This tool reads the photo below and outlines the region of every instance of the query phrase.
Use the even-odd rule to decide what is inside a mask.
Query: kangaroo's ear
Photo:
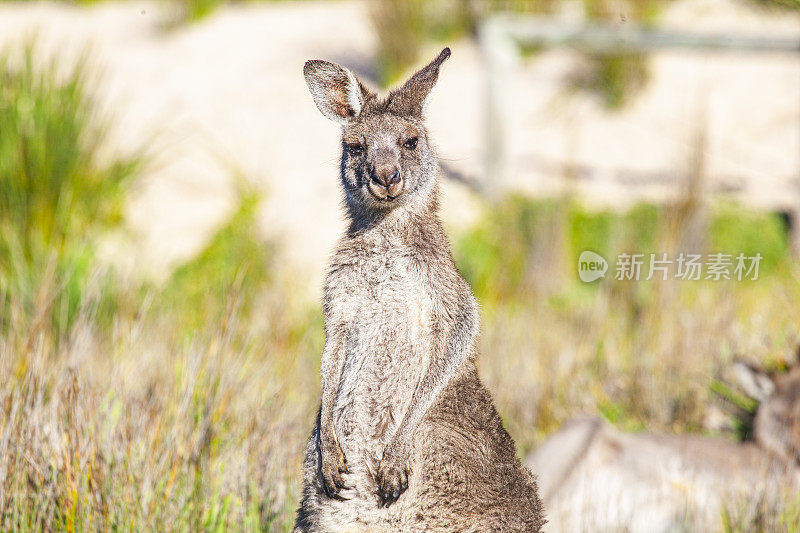
[[[742,361],[734,361],[732,368],[734,375],[739,384],[747,395],[761,402],[770,396],[775,391],[775,384],[771,377],[765,372],[750,365]]]
[[[392,93],[389,97],[389,110],[402,115],[421,116],[430,93],[437,81],[441,65],[451,54],[450,48],[445,48],[433,61],[413,75],[403,86]]]
[[[345,124],[359,115],[362,110],[365,101],[371,94],[352,72],[347,69],[336,64],[320,60],[308,60],[304,66],[304,76],[312,96],[319,110],[328,118],[341,124]]]

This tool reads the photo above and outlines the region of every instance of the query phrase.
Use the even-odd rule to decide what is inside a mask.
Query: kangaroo
[[[457,272],[438,213],[438,162],[421,113],[450,50],[446,47],[438,57],[385,97],[380,98],[345,67],[317,59],[305,63],[304,76],[312,96],[321,113],[342,126],[342,151],[340,171],[348,228],[337,245],[328,266],[323,299],[326,339],[321,361],[322,400],[316,423],[305,452],[302,498],[294,531],[539,531],[545,519],[534,478],[516,456],[515,447],[478,376],[475,361],[479,319],[476,301],[466,281]]]
[[[766,529],[777,527],[779,518],[774,511],[800,488],[800,366],[796,365],[787,373],[772,376],[738,361],[733,367],[734,374],[747,394],[760,401],[753,422],[753,442],[736,443],[722,438],[686,435],[623,434],[596,418],[586,417],[572,421],[548,439],[528,457],[527,464],[539,474],[542,497],[552,517],[551,529],[555,531],[630,531],[721,530],[726,516],[751,524],[760,520],[775,520]]]

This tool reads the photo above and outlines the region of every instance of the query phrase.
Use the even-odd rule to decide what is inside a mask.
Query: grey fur
[[[476,372],[475,341],[480,326],[477,305],[470,288],[456,270],[438,214],[437,160],[422,119],[422,110],[450,49],[445,49],[434,61],[385,98],[379,98],[345,68],[322,61],[307,61],[303,74],[319,110],[343,125],[341,175],[349,226],[331,258],[324,287],[326,343],[321,362],[322,400],[316,427],[308,443],[304,469],[304,488],[295,531],[539,531],[545,521],[534,478],[517,458],[515,448]]]
[[[800,361],[796,361],[788,372],[771,375],[757,368],[738,361],[735,366],[737,377],[742,385],[746,387],[748,383],[759,383],[759,394],[753,396],[760,401],[753,423],[753,436],[756,443],[763,449],[800,469]]]

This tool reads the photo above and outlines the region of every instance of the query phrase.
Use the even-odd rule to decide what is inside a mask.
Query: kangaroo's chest
[[[367,446],[388,441],[407,410],[412,395],[427,368],[434,345],[433,331],[435,303],[424,277],[424,268],[411,254],[376,254],[362,259],[348,276],[351,281],[338,296],[346,311],[342,316],[346,342],[343,370],[336,397],[335,410],[335,421],[339,435],[345,447]]]
[[[401,254],[384,257],[371,257],[360,265],[355,276],[357,282],[349,293],[344,295],[352,312],[346,319],[348,334],[365,351],[384,349],[392,350],[429,340],[429,330],[433,306],[433,301],[424,272],[424,268],[415,257]]]

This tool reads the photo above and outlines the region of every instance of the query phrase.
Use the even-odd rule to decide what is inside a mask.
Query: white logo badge
[[[584,282],[591,282],[604,277],[608,269],[608,263],[603,257],[593,251],[585,250],[580,254],[578,262],[578,270],[579,278]]]

